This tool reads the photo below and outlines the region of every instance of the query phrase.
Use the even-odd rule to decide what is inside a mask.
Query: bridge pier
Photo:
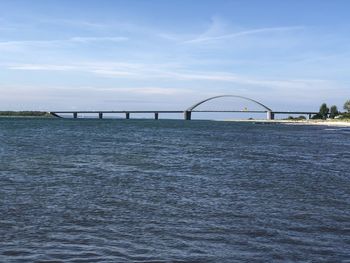
[[[78,113],[77,112],[73,112],[73,117],[75,120],[78,116]]]
[[[130,113],[128,112],[126,112],[126,119],[130,119]]]
[[[191,120],[191,111],[185,111],[184,114],[184,120]]]
[[[159,114],[160,113],[156,112],[154,114],[154,119],[157,120],[159,119]]]
[[[98,116],[99,116],[99,119],[103,119],[103,113],[101,111]]]
[[[267,111],[267,120],[274,120],[275,119],[274,116],[275,115],[274,112],[270,111]]]

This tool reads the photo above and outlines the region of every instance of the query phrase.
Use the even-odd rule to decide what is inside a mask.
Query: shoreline
[[[234,122],[245,122],[258,123],[275,124],[296,125],[311,125],[322,126],[343,127],[350,127],[350,120],[225,120],[223,121]]]

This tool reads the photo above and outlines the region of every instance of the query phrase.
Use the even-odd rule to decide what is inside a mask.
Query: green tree
[[[349,114],[350,112],[350,100],[347,100],[344,104],[344,108],[343,106],[344,110],[346,110]]]
[[[335,119],[333,118],[339,115],[339,110],[338,112],[337,106],[333,105],[332,107],[331,105],[329,117],[333,119]]]
[[[326,103],[323,103],[320,108],[319,113],[320,116],[324,119],[326,119],[329,113],[329,108],[328,108]]]

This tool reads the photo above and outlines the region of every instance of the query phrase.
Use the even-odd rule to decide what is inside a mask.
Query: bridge
[[[312,115],[317,114],[317,112],[301,111],[274,111],[270,108],[260,102],[250,98],[236,95],[220,95],[205,99],[193,105],[185,110],[149,110],[119,111],[58,111],[54,111],[48,112],[52,115],[59,118],[63,118],[60,114],[71,114],[74,119],[78,118],[80,114],[96,114],[99,119],[103,119],[104,114],[124,114],[126,119],[130,119],[131,114],[143,113],[147,113],[154,114],[154,119],[157,120],[159,119],[159,114],[183,114],[185,120],[192,120],[192,113],[204,113],[202,112],[211,113],[266,113],[266,120],[271,120],[275,119],[275,114],[289,114],[308,115],[310,119]],[[202,110],[198,107],[206,103],[221,98],[234,98],[249,102],[254,104],[258,106],[263,109],[255,110],[246,110],[248,109],[240,110]]]

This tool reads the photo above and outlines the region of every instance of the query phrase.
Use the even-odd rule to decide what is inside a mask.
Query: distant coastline
[[[53,117],[49,112],[37,111],[0,111],[0,117],[45,117],[45,118],[49,117]]]

